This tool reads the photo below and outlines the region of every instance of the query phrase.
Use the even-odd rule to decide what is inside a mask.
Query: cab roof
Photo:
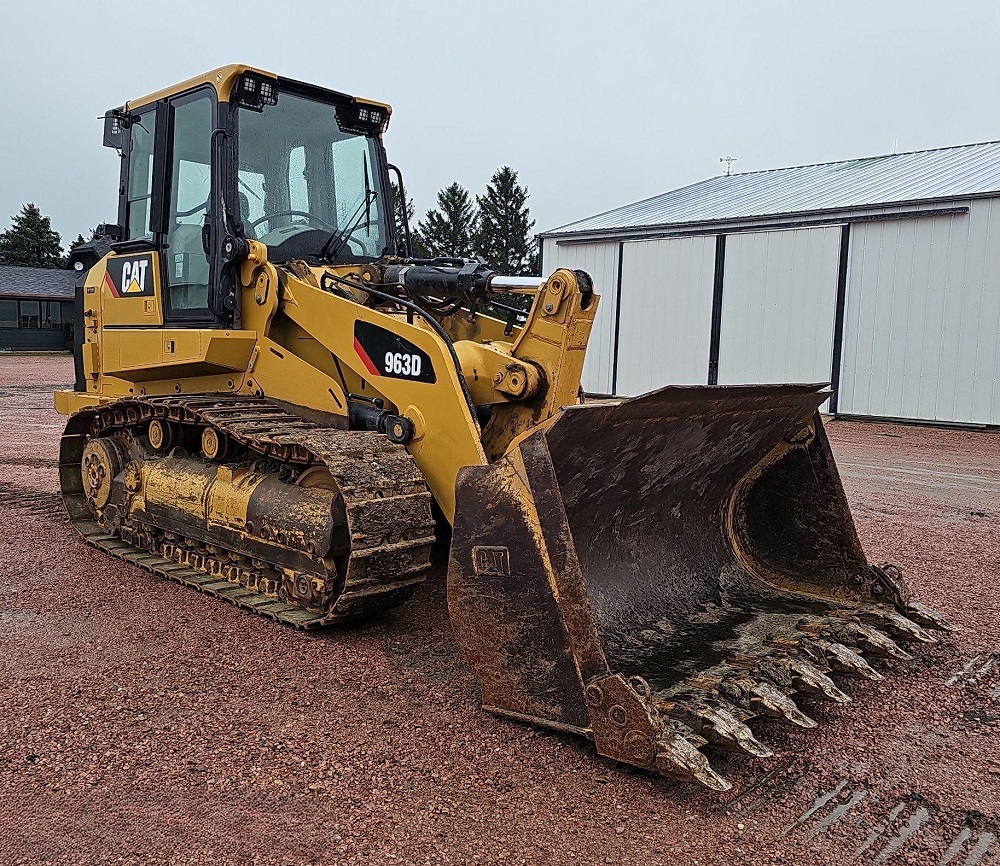
[[[133,100],[128,101],[125,106],[126,110],[131,111],[156,102],[162,99],[205,85],[211,85],[216,91],[219,101],[228,102],[233,87],[241,74],[250,71],[294,85],[296,89],[310,91],[320,98],[326,97],[332,102],[340,102],[345,100],[379,106],[385,109],[387,114],[391,114],[391,107],[385,103],[353,96],[314,85],[282,78],[273,72],[245,64],[228,64]]]

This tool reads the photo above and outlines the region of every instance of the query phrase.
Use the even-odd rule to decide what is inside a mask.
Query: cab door
[[[124,242],[115,245],[115,251],[105,262],[106,269],[100,286],[104,325],[114,327],[135,326],[149,328],[163,325],[158,234],[155,229],[157,197],[155,192],[160,176],[156,143],[165,119],[163,110],[151,105],[135,113],[131,119],[124,145],[125,168],[122,183],[120,220],[125,230]],[[86,291],[90,294],[97,288],[91,284]]]
[[[202,366],[211,330],[223,326],[211,310],[213,275],[209,253],[213,237],[212,193],[218,170],[213,159],[216,100],[213,88],[205,87],[161,101],[148,110],[140,110],[132,122],[125,201],[126,239],[107,260],[107,274],[103,291],[104,325],[104,370],[126,379],[149,379],[171,374],[156,368]]]
[[[162,267],[164,286],[164,320],[167,325],[211,327],[215,319],[208,300],[212,291],[212,270],[208,252],[211,240],[213,173],[212,153],[215,106],[214,90],[203,88],[171,99],[167,102],[170,127],[168,154],[166,209],[163,222]]]

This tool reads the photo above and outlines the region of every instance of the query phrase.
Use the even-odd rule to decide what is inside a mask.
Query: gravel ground
[[[450,635],[440,566],[415,601],[373,625],[316,636],[293,632],[89,550],[76,536],[59,508],[55,464],[61,421],[51,409],[51,387],[72,380],[72,362],[65,356],[0,356],[0,836],[0,863],[256,864],[411,863],[848,864],[1000,864],[1000,699],[1000,439],[997,434],[854,422],[829,424],[854,515],[871,559],[899,562],[919,596],[963,628],[905,665],[889,665],[885,684],[845,683],[855,702],[844,708],[804,703],[821,727],[807,733],[758,724],[757,731],[777,752],[771,761],[717,758],[735,788],[721,797],[596,758],[587,742],[492,718],[480,710],[476,685]]]

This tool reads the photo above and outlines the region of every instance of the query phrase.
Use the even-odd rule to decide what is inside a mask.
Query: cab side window
[[[132,121],[129,131],[130,138],[127,192],[127,235],[127,239],[154,239],[150,224],[153,181],[153,160],[156,123],[156,115],[154,109],[141,114]]]
[[[169,208],[167,219],[166,249],[164,253],[169,312],[174,317],[200,318],[207,315],[210,281],[209,259],[204,250],[202,231],[208,217],[211,200],[211,140],[213,125],[213,101],[209,93],[196,93],[173,100],[173,129],[171,153]]]

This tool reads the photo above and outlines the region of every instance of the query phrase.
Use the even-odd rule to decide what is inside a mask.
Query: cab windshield
[[[277,104],[267,107],[261,113],[241,109],[239,122],[238,201],[246,236],[269,246],[269,258],[275,261],[315,257],[323,250],[339,261],[379,258],[387,251],[389,243],[376,139],[339,130],[333,105],[288,93],[280,93]]]

